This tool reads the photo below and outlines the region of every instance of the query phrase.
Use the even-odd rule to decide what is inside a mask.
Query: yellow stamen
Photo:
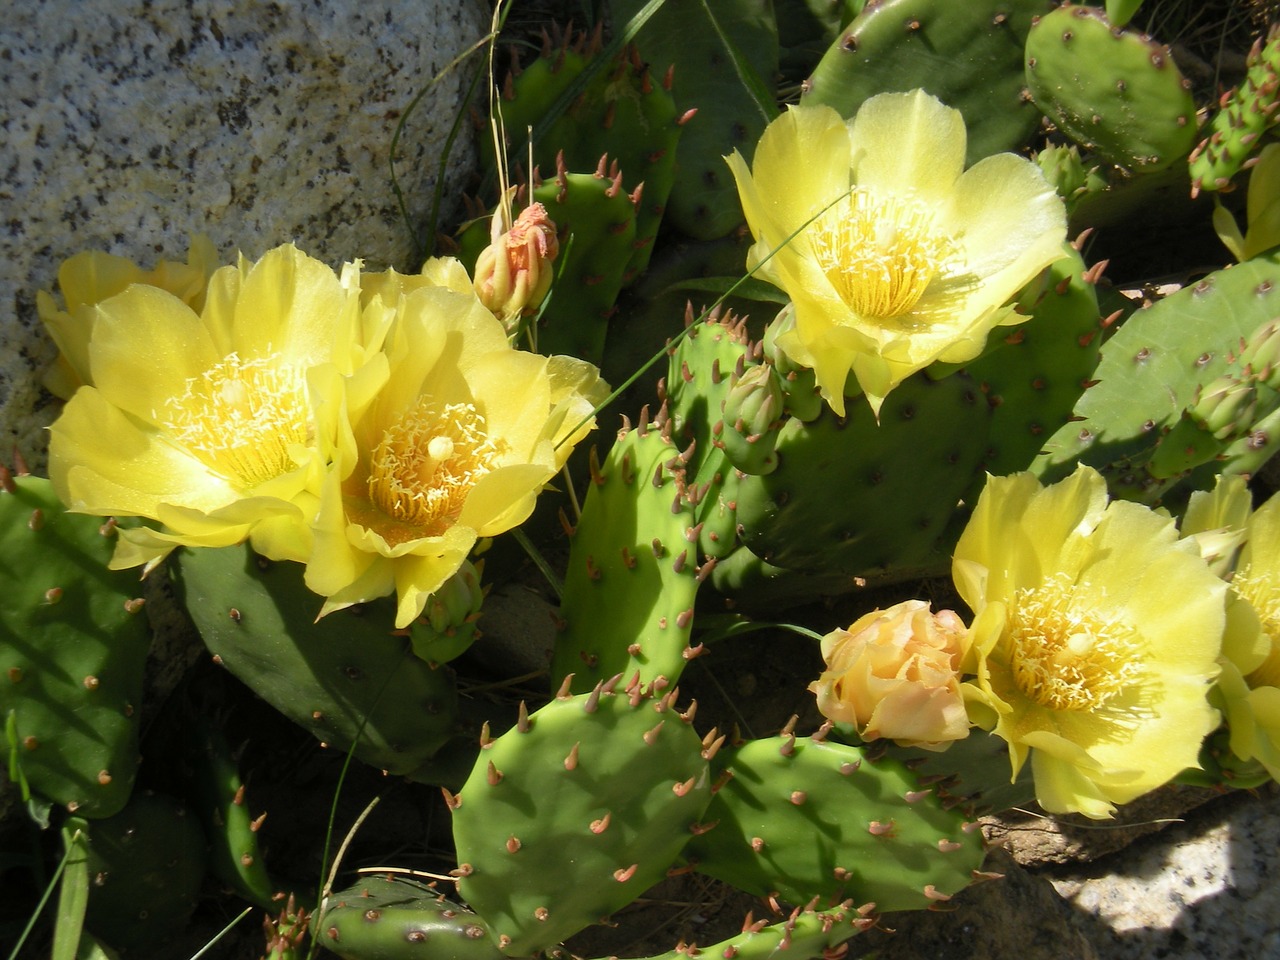
[[[470,404],[448,404],[439,410],[424,397],[385,432],[372,456],[368,484],[370,501],[386,516],[417,531],[418,536],[438,535],[460,515],[467,495],[479,479],[496,467],[501,451],[497,442],[487,435],[485,418]]]
[[[173,439],[221,477],[248,489],[281,475],[295,466],[288,450],[291,444],[307,444],[311,434],[304,374],[298,369],[279,363],[276,356],[244,361],[234,352],[198,377],[188,379],[184,396],[168,400],[165,415],[156,414],[157,421]]]
[[[1019,591],[1010,609],[1011,666],[1016,686],[1029,698],[1049,709],[1068,711],[1097,709],[1135,680],[1142,668],[1135,658],[1140,644],[1132,627],[1075,604],[1073,585],[1064,577],[1051,579],[1038,587]]]
[[[936,293],[959,273],[961,261],[955,243],[935,226],[933,216],[923,204],[902,196],[878,197],[858,188],[813,224],[812,244],[820,266],[848,307],[861,317],[875,319],[902,318],[913,310],[927,292]]]

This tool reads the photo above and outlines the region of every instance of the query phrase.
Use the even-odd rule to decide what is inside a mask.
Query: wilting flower
[[[553,277],[552,264],[560,250],[555,226],[542,203],[531,203],[511,223],[504,204],[493,216],[491,226],[491,243],[480,253],[475,266],[475,290],[480,300],[502,323],[508,334],[517,333],[522,319],[534,313],[549,291]]]
[[[975,612],[967,671],[974,674],[970,715],[1009,743],[1013,776],[1030,756],[1038,800],[1050,812],[1079,812],[1096,819],[1196,765],[1202,739],[1218,725],[1218,715],[1206,699],[1223,636],[1225,585],[1202,560],[1193,541],[1180,539],[1171,519],[1133,502],[1107,502],[1105,483],[1095,470],[1081,465],[1069,478],[1043,488],[1031,473],[989,479],[955,551],[953,574],[958,591]]]
[[[209,280],[218,265],[217,252],[209,238],[202,235],[192,238],[186,263],[163,261],[149,272],[128,259],[98,251],[85,251],[68,258],[59,268],[58,283],[65,305],[63,310],[50,293],[41,290],[37,295],[37,312],[60,352],[58,359],[45,376],[45,384],[53,394],[68,400],[78,387],[92,381],[89,369],[89,346],[97,304],[136,283],[157,287],[174,295],[198,313],[202,309]]]
[[[793,360],[813,368],[821,393],[840,415],[850,373],[876,412],[889,391],[909,375],[937,361],[963,362],[978,356],[992,327],[1024,320],[1005,303],[1043,268],[1060,257],[1066,228],[1063,204],[1034,163],[1009,153],[988,157],[964,171],[966,132],[961,114],[921,91],[877,95],[866,101],[851,122],[826,106],[793,106],[766,128],[749,169],[738,152],[728,158],[755,242],[748,255],[748,267],[783,290],[795,305],[795,329],[779,339],[779,345]]]
[[[428,598],[460,566],[478,539],[510,530],[530,516],[538,492],[553,477],[591,426],[591,411],[607,392],[593,365],[567,357],[545,357],[513,349],[501,324],[471,292],[416,282],[402,292],[386,346],[391,370],[386,384],[368,404],[352,414],[353,446],[335,461],[326,478],[305,581],[326,599],[322,613],[395,592],[398,596],[397,626],[404,627],[421,614]]]
[[[939,750],[968,735],[969,722],[961,690],[959,671],[963,654],[966,627],[957,615],[947,609],[934,614],[926,601],[908,600],[885,609],[874,610],[855,621],[847,630],[838,629],[822,638],[821,649],[827,668],[808,689],[816,694],[819,709],[828,719],[853,724],[862,740],[889,738],[901,744]]]
[[[51,429],[50,474],[59,496],[74,510],[93,514],[143,517],[162,525],[123,529],[112,566],[154,565],[176,546],[225,546],[252,538],[255,549],[275,559],[304,560],[309,548],[309,519],[315,508],[324,467],[338,445],[342,397],[359,391],[342,383],[348,376],[370,393],[386,363],[365,363],[357,267],[349,265],[342,276],[291,246],[277,247],[256,263],[221,268],[211,279],[200,315],[180,298],[155,286],[135,284],[96,305],[87,353],[92,384],[79,388]]]
[[[1194,494],[1182,523],[1183,533],[1200,543],[1202,552],[1212,550],[1221,555],[1222,575],[1229,579],[1231,590],[1227,607],[1228,623],[1220,659],[1222,670],[1215,693],[1226,714],[1230,749],[1239,759],[1259,761],[1273,778],[1280,779],[1280,496],[1274,496],[1256,511],[1251,512],[1251,495],[1242,477],[1222,477],[1212,492]],[[1223,544],[1239,547],[1238,558],[1234,549],[1222,549]]]

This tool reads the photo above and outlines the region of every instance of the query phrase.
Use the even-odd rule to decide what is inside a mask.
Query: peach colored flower
[[[969,725],[958,672],[964,652],[966,629],[959,617],[949,609],[933,613],[926,601],[908,600],[885,609],[874,610],[855,621],[847,630],[839,629],[822,638],[821,650],[829,668],[808,688],[816,694],[820,711],[831,720],[853,724],[864,741],[887,737],[903,745],[942,751],[952,741],[968,736]]]

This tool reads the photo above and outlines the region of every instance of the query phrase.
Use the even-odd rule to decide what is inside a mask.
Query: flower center
[[[1135,680],[1142,670],[1135,657],[1139,646],[1135,631],[1125,623],[1106,619],[1091,610],[1081,611],[1065,578],[1058,577],[1038,587],[1019,591],[1011,607],[1009,634],[1012,647],[1011,664],[1015,683],[1026,696],[1048,709],[1068,711],[1097,709]]]
[[[167,419],[156,418],[169,435],[213,471],[244,487],[253,487],[285,473],[294,466],[288,450],[292,444],[307,444],[311,436],[305,378],[300,369],[279,363],[277,356],[242,361],[235,352],[196,378],[189,378],[184,396],[166,401]]]
[[[368,482],[370,501],[388,517],[434,536],[460,515],[466,496],[479,479],[496,467],[501,451],[496,441],[487,435],[485,418],[470,403],[448,404],[438,409],[424,397],[385,432],[372,457]]]
[[[1266,576],[1253,577],[1251,564],[1236,572],[1231,581],[1232,586],[1239,595],[1253,606],[1261,621],[1263,629],[1270,641],[1270,650],[1265,662],[1246,677],[1250,687],[1271,686],[1280,687],[1280,587]]]
[[[913,310],[935,280],[943,281],[960,272],[958,250],[950,238],[936,229],[932,215],[924,205],[908,197],[877,197],[859,187],[834,206],[815,222],[811,240],[820,266],[850,310],[862,317],[881,319],[899,318]]]

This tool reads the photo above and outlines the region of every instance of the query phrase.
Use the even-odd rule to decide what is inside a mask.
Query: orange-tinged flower
[[[748,267],[783,290],[794,304],[795,324],[777,343],[793,361],[812,368],[824,399],[842,416],[847,382],[851,376],[877,412],[888,392],[909,375],[937,361],[964,362],[979,355],[993,326],[1024,321],[1006,302],[1041,270],[1061,256],[1066,224],[1064,205],[1034,163],[1009,153],[987,157],[964,171],[966,132],[960,113],[920,91],[872,96],[850,122],[826,106],[792,106],[766,128],[749,167],[737,152],[728,158],[755,242],[748,254]]]
[[[219,265],[216,250],[208,237],[201,235],[192,238],[186,263],[162,261],[152,270],[145,270],[128,259],[98,251],[85,251],[68,258],[59,269],[58,283],[65,305],[63,310],[50,293],[41,290],[37,295],[37,312],[60,352],[58,359],[45,376],[45,384],[53,394],[68,400],[78,387],[91,382],[88,351],[97,304],[136,283],[153,286],[173,294],[197,312],[201,311],[210,278]]]
[[[939,750],[968,735],[969,722],[961,689],[959,674],[967,628],[954,612],[945,610],[934,613],[926,601],[908,600],[885,609],[874,610],[855,621],[847,630],[835,630],[820,641],[827,668],[808,689],[816,694],[819,709],[828,719],[853,724],[862,740],[890,738],[902,745]]]
[[[1198,764],[1199,745],[1220,719],[1206,698],[1223,638],[1225,586],[1200,556],[1194,542],[1180,539],[1171,519],[1134,502],[1107,502],[1105,482],[1095,470],[1081,466],[1068,478],[1044,488],[1031,473],[989,479],[955,551],[953,573],[958,591],[975,612],[966,671],[977,675],[970,683],[970,716],[1008,742],[1014,778],[1030,756],[1038,801],[1049,812],[1079,812],[1097,819]]]
[[[161,525],[123,529],[112,566],[153,566],[176,546],[225,546],[252,538],[255,549],[275,559],[303,560],[309,551],[309,519],[315,508],[323,469],[342,443],[341,418],[348,397],[371,393],[386,368],[361,343],[362,319],[357,267],[349,266],[341,275],[289,245],[274,249],[257,262],[222,268],[211,278],[200,315],[175,295],[152,285],[135,284],[96,305],[87,354],[92,383],[78,390],[51,428],[50,473],[59,496],[74,510],[93,514],[143,517]],[[385,310],[380,300],[364,312]]]
[[[529,516],[539,490],[553,477],[591,427],[590,412],[608,391],[592,365],[567,357],[545,357],[513,349],[502,326],[471,292],[423,283],[400,295],[386,348],[390,366],[388,380],[374,398],[351,417],[354,446],[327,471],[306,577],[309,587],[327,598],[321,614],[393,592],[398,595],[397,626],[404,627],[421,614],[429,596],[459,567],[477,541],[514,528]]]

